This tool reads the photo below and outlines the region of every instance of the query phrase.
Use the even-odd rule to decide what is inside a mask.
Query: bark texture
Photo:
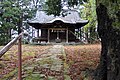
[[[108,7],[107,7],[101,3],[99,3],[99,7],[98,5],[96,11],[97,11],[98,23],[98,33],[101,39],[101,46],[102,44],[101,54],[100,63],[96,70],[95,75],[95,80],[120,80],[120,31],[119,29],[114,27],[112,24],[114,22],[116,22],[114,21],[118,19],[112,18],[111,19],[108,13]],[[117,18],[119,18],[118,16]]]

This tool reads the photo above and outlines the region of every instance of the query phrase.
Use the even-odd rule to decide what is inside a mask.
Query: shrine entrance
[[[68,42],[68,32],[67,28],[49,28],[48,31],[48,39],[49,41],[47,42],[54,42],[58,43],[63,42]]]

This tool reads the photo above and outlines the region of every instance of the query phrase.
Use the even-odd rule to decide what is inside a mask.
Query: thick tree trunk
[[[119,55],[120,51],[120,30],[114,27],[112,27],[112,25],[113,19],[110,19],[108,14],[107,9],[104,5],[100,3],[99,6],[98,5],[96,12],[97,10],[98,22],[98,33],[101,39],[101,46],[102,44],[101,54],[100,63],[96,70],[95,75],[95,80],[120,80],[120,53]]]
[[[98,80],[107,80],[107,56],[108,48],[107,50],[108,46],[109,38],[108,40],[109,36],[109,32],[108,28],[109,28],[107,25],[108,18],[107,11],[106,7],[101,4],[97,7],[98,24],[98,33],[101,39],[101,47],[102,45],[101,54],[100,63],[98,67],[97,68],[95,76],[96,76],[95,79]]]
[[[120,80],[120,31],[116,29],[113,29],[111,35],[109,36],[111,36],[108,48],[107,59],[108,60],[107,65],[107,80]]]

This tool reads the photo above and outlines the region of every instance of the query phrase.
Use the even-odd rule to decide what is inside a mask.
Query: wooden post
[[[22,37],[21,35],[20,38],[18,40],[18,80],[22,80],[22,62],[21,58],[22,54],[21,56],[22,53],[21,48],[22,50],[21,45],[21,43],[22,39],[21,41]],[[22,25],[23,19],[23,14],[22,12],[19,18],[20,22],[19,20],[18,32],[19,36],[22,31],[22,27],[23,23]]]
[[[39,37],[39,28],[37,31],[37,37]]]
[[[83,38],[82,37],[81,27],[80,29],[79,27],[79,34],[80,32],[79,36],[80,38],[79,39]]]
[[[0,58],[13,46],[16,42],[18,39],[18,79],[16,80],[22,80],[22,58],[21,60],[22,52],[22,48],[21,41],[23,33],[20,33],[18,36],[11,41],[5,46],[0,50]]]
[[[22,62],[21,58],[22,54],[22,48],[21,41],[21,37],[18,41],[18,80],[22,80]]]
[[[50,30],[48,28],[48,44],[49,42],[50,34]]]
[[[67,26],[66,35],[66,43],[68,43],[68,28]]]
[[[59,30],[57,30],[57,39],[59,39]]]

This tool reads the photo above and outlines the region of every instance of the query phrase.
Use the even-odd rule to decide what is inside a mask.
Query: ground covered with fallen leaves
[[[48,52],[44,52],[48,50],[47,49],[51,48],[51,46],[47,46],[33,45],[23,45],[23,49],[22,52],[23,52],[22,56],[23,72],[23,76],[24,80],[59,80],[59,79],[56,79],[52,76],[63,75],[63,76],[60,80],[92,80],[92,78],[88,76],[91,71],[94,71],[97,66],[99,63],[100,51],[101,47],[100,44],[90,44],[88,45],[72,45],[64,46],[64,54],[56,56],[56,57],[54,55],[54,53],[51,53],[47,55],[45,55],[43,54],[45,54],[49,53],[49,49]],[[12,80],[16,80],[16,76],[14,79],[13,76],[16,75],[17,75],[17,45],[15,45],[1,58],[0,59],[0,79],[3,80],[8,80],[6,79]],[[53,58],[54,56],[56,60],[57,57],[61,60],[58,60],[58,62],[61,62],[62,59],[62,63],[58,64],[60,65],[61,64],[63,66],[61,70],[56,71],[60,66],[58,66],[54,67],[54,65],[58,65],[57,61],[52,61],[55,59],[51,59],[50,57],[51,54]],[[44,78],[44,74],[47,74],[47,76],[49,72],[50,73],[50,77],[51,79],[46,78],[42,79],[43,76]],[[50,69],[45,67],[49,67],[50,65],[50,63],[52,67]],[[45,59],[41,59],[41,55],[43,55],[44,58]],[[28,72],[30,75],[30,72],[32,76],[28,76]],[[39,74],[43,75],[42,76],[42,77],[38,75]],[[45,68],[41,68],[42,65]],[[34,65],[38,65],[37,66],[33,67]],[[59,71],[62,72],[58,74]],[[26,77],[27,76],[29,77]],[[37,78],[34,78],[35,77]]]
[[[100,44],[95,44],[91,45],[86,45],[70,46],[65,46],[66,60],[67,65],[68,63],[69,69],[69,75],[70,75],[72,80],[79,80],[80,77],[80,80],[85,80],[83,79],[87,80],[85,79],[89,80],[92,80],[90,76],[89,78],[87,77],[91,75],[88,74],[92,72],[91,71],[93,72],[96,68],[99,63],[100,55],[100,51],[101,47]]]
[[[14,75],[17,73],[17,69],[18,55],[18,46],[16,45],[14,45],[5,55],[0,58],[0,79],[5,80],[7,80],[8,76],[9,78],[9,79]],[[29,64],[31,64],[29,60],[33,58],[37,57],[37,55],[41,55],[45,53],[42,51],[44,51],[52,46],[46,46],[32,45],[23,45],[22,48],[22,61],[23,67],[24,67]],[[1,46],[0,48],[2,48]]]

